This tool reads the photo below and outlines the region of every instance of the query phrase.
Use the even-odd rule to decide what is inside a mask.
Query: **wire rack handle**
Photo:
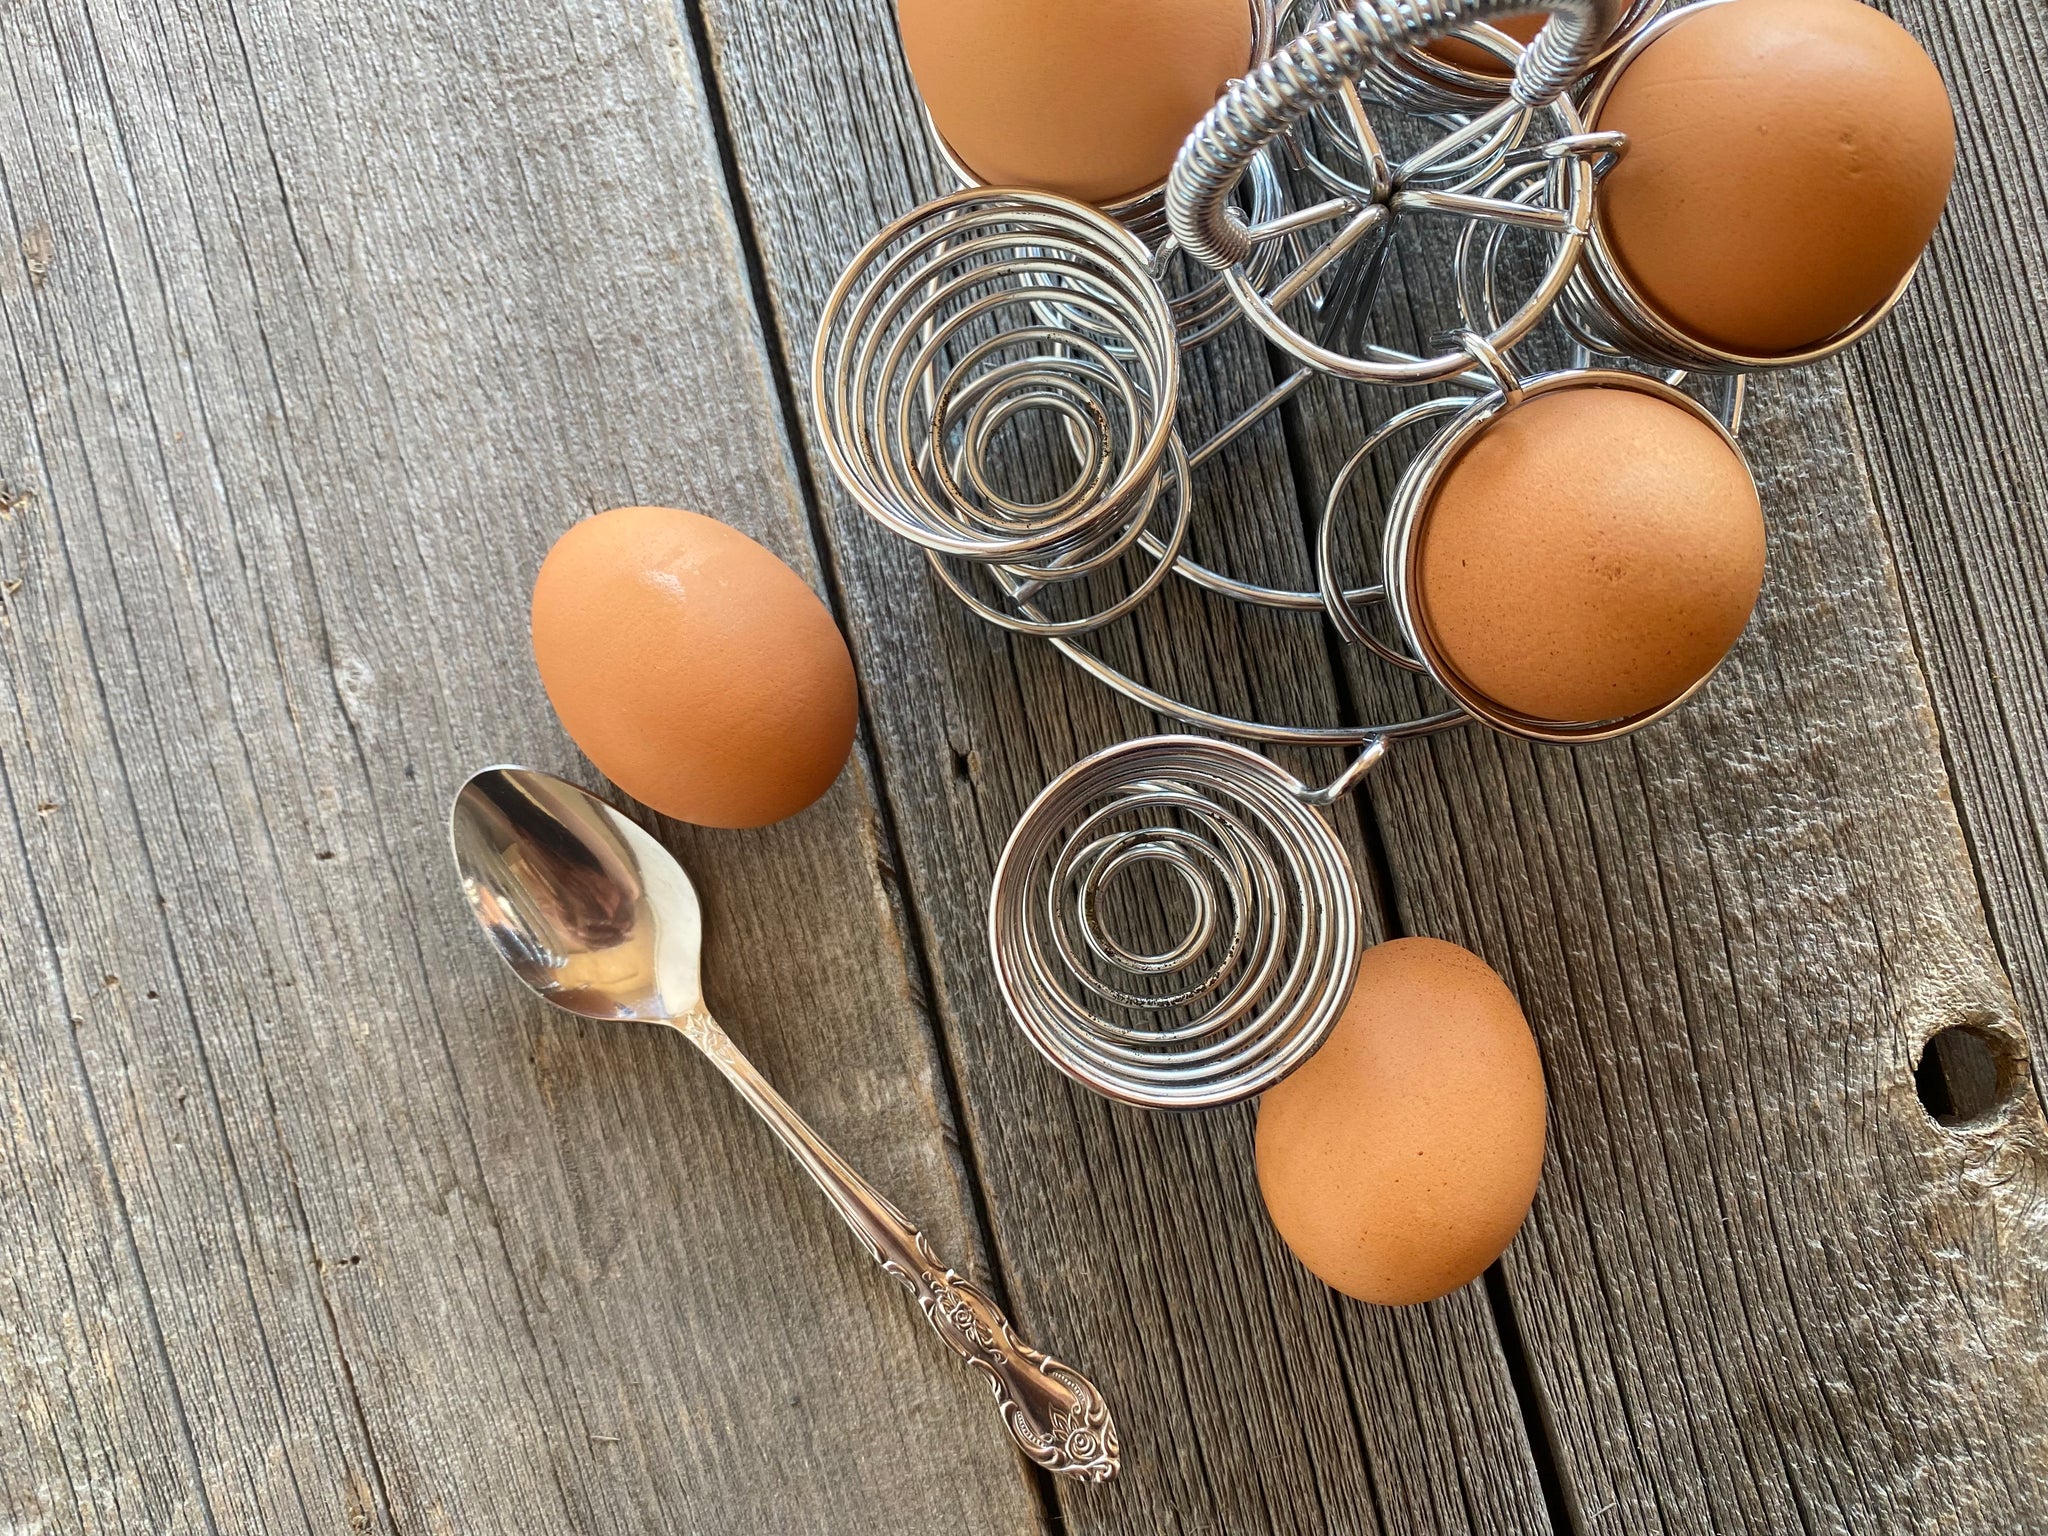
[[[1196,260],[1217,271],[1235,267],[1251,254],[1252,239],[1230,205],[1230,195],[1255,155],[1362,72],[1375,57],[1443,37],[1467,23],[1544,10],[1551,17],[1518,62],[1509,96],[1522,108],[1534,109],[1559,97],[1579,79],[1619,20],[1622,0],[1356,0],[1352,6],[1293,40],[1225,92],[1183,145],[1167,182],[1166,214],[1178,245]]]

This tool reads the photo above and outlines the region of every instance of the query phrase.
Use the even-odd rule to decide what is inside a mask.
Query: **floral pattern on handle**
[[[1020,1448],[1032,1461],[1053,1473],[1096,1482],[1108,1481],[1119,1468],[1120,1452],[1114,1421],[1099,1390],[1086,1377],[1025,1343],[995,1300],[979,1286],[943,1264],[921,1232],[912,1232],[916,1272],[896,1258],[880,1255],[884,1268],[910,1290],[933,1329],[967,1361],[987,1375],[1004,1421]]]
[[[1078,1371],[1028,1346],[990,1293],[946,1265],[914,1223],[832,1151],[745,1058],[705,1008],[698,1007],[668,1021],[705,1053],[743,1094],[816,1181],[883,1270],[908,1288],[932,1328],[963,1360],[987,1376],[1006,1428],[1029,1459],[1056,1474],[1099,1483],[1117,1472],[1120,1452],[1114,1423],[1099,1389]]]

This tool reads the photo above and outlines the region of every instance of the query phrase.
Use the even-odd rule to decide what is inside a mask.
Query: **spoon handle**
[[[838,1157],[742,1054],[708,1012],[700,1009],[670,1022],[717,1065],[812,1176],[883,1269],[909,1290],[932,1329],[966,1362],[986,1374],[1005,1424],[1026,1456],[1053,1473],[1099,1482],[1112,1478],[1120,1462],[1115,1424],[1097,1387],[1081,1373],[1025,1344],[992,1295],[939,1260],[925,1235],[886,1198]]]

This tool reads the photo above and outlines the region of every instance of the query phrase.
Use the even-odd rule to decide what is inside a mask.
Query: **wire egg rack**
[[[1504,710],[1462,683],[1433,647],[1414,603],[1416,529],[1450,463],[1502,413],[1534,395],[1581,388],[1631,388],[1678,406],[1736,443],[1745,370],[1810,360],[1857,339],[1882,313],[1796,359],[1736,358],[1684,336],[1632,290],[1599,235],[1598,185],[1627,142],[1589,126],[1614,75],[1659,33],[1661,0],[1255,0],[1255,58],[1191,134],[1164,185],[1107,210],[1035,190],[983,186],[947,151],[963,186],[893,221],[857,255],[825,301],[813,359],[813,411],[835,476],[870,517],[923,549],[938,580],[986,622],[1042,638],[1100,683],[1166,720],[1210,734],[1144,736],[1093,755],[1056,778],[1024,813],[1006,845],[990,893],[988,941],[1004,1002],[1028,1037],[1064,1073],[1108,1096],[1145,1107],[1202,1108],[1254,1096],[1312,1055],[1348,1000],[1361,950],[1360,888],[1323,810],[1353,790],[1398,741],[1472,723],[1528,739],[1569,744],[1617,737],[1662,717],[1695,691],[1623,720],[1544,722]],[[1253,607],[1321,615],[1341,641],[1435,685],[1441,709],[1357,727],[1242,719],[1172,697],[1107,658],[1093,635],[1148,602],[1171,580]],[[1314,589],[1278,588],[1204,565],[1188,548],[1203,465],[1319,378],[1385,391],[1433,386],[1454,392],[1389,409],[1335,476],[1316,532]],[[1459,318],[1430,352],[1388,345],[1372,313],[1399,231],[1433,223]],[[1261,335],[1290,366],[1259,399],[1195,441],[1182,431],[1184,359],[1239,326]],[[1401,468],[1379,532],[1380,577],[1363,585],[1343,579],[1355,477],[1419,430],[1432,434]],[[1351,763],[1332,783],[1311,787],[1247,744],[1347,749]],[[1526,373],[1512,356],[1547,321],[1563,336],[1565,366]],[[1454,32],[1500,62],[1497,74],[1444,61],[1425,46]],[[1485,23],[1536,9],[1550,17],[1527,48]],[[1711,408],[1682,388],[1696,374],[1716,385]]]

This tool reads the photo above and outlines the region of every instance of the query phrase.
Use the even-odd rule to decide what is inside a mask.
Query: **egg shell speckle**
[[[1411,937],[1366,950],[1351,999],[1328,1039],[1308,1062],[1261,1098],[1256,1129],[1256,1173],[1266,1208],[1282,1238],[1309,1269],[1331,1287],[1364,1301],[1398,1306],[1432,1300],[1473,1280],[1504,1251],[1527,1215],[1541,1174],[1547,1104],[1538,1050],[1513,994],[1484,961],[1458,945]]]
[[[1445,471],[1423,515],[1416,542],[1420,620],[1428,640],[1450,670],[1484,698],[1539,721],[1572,724],[1618,719],[1667,704],[1710,673],[1738,639],[1758,599],[1765,567],[1765,530],[1755,485],[1741,457],[1713,427],[1680,406],[1628,388],[1587,386],[1535,395],[1492,421]]]
[[[1112,203],[1163,182],[1184,139],[1228,83],[1249,67],[1254,35],[1249,0],[898,0],[898,19],[905,54],[934,126],[958,158],[988,185],[1036,188],[1096,204]]]
[[[827,609],[801,578],[772,552],[737,530],[701,514],[664,507],[624,507],[605,512],[570,527],[544,560],[533,592],[532,641],[543,684],[567,732],[597,767],[628,794],[666,815],[702,826],[735,828],[765,825],[799,812],[829,789],[850,753],[857,717],[856,681],[847,648]]]
[[[1789,355],[1819,345],[1877,309],[1908,275],[1936,229],[1953,177],[1957,144],[1952,111],[1937,67],[1903,27],[1857,0],[1733,0],[1685,12],[1618,76],[1594,126],[1628,134],[1628,150],[1600,186],[1597,217],[1617,261],[1644,299],[1684,334],[1744,357]]]

